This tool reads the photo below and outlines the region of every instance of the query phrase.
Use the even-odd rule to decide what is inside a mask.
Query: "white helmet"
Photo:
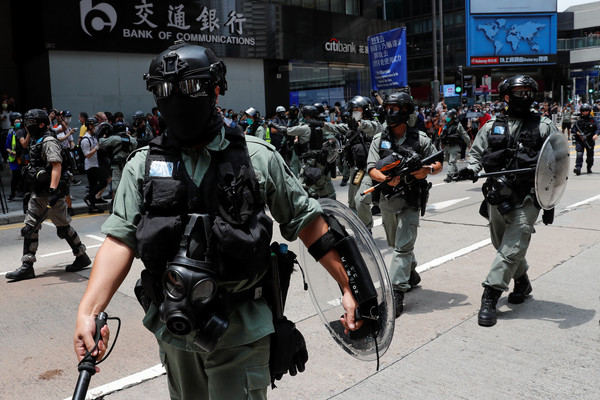
[[[286,112],[286,111],[285,107],[281,106],[278,106],[276,109],[276,113],[285,112]]]

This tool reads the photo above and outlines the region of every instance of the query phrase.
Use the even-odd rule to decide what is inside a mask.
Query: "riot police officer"
[[[49,130],[49,118],[47,113],[40,109],[30,109],[23,117],[25,129],[31,134],[30,159],[26,173],[29,181],[31,194],[25,219],[25,225],[21,232],[24,237],[22,266],[15,270],[6,274],[7,279],[17,281],[35,277],[33,265],[36,260],[36,254],[38,247],[38,234],[44,219],[49,218],[56,227],[58,237],[66,240],[76,258],[72,264],[66,267],[66,272],[73,272],[81,270],[92,263],[86,253],[86,247],[81,241],[77,233],[70,224],[71,218],[67,212],[67,205],[65,201],[65,190],[68,178],[66,166],[67,160],[63,154],[62,147],[53,132]]]
[[[323,131],[344,137],[344,145],[341,155],[344,159],[344,164],[348,166],[350,170],[346,179],[349,180],[348,201],[349,208],[356,212],[359,218],[370,230],[373,225],[373,220],[369,205],[358,195],[358,190],[366,174],[367,160],[370,144],[374,136],[383,132],[383,125],[374,119],[374,109],[371,99],[357,94],[346,104],[347,118],[347,123],[336,124],[324,123]]]
[[[113,212],[101,229],[108,236],[97,254],[88,285],[79,307],[74,345],[79,360],[94,346],[94,315],[105,309],[130,269],[134,256],[140,256],[145,266],[140,284],[139,299],[146,311],[144,325],[156,335],[172,398],[264,399],[270,382],[269,361],[269,335],[274,331],[272,311],[256,286],[270,264],[272,221],[265,213],[266,206],[279,223],[284,239],[293,240],[299,237],[309,246],[319,241],[328,228],[318,201],[309,198],[272,146],[237,129],[227,127],[215,107],[219,95],[226,92],[225,65],[210,49],[178,41],[153,59],[145,79],[168,126],[166,133],[156,138],[149,147],[138,150],[127,162],[115,200]],[[347,274],[335,249],[330,249],[320,260],[335,277],[343,293],[342,303],[347,312],[341,321],[345,329],[355,330],[361,324],[353,322],[356,303],[349,286]],[[302,355],[302,342],[295,337],[289,348],[297,355]],[[106,349],[109,331],[103,327],[99,359]],[[300,371],[304,369],[304,359],[294,358]]]
[[[113,134],[106,138],[99,138],[99,147],[110,152],[111,156],[111,183],[113,188],[112,192],[112,196],[114,199],[114,194],[119,184],[124,166],[127,158],[132,151],[136,149],[137,145],[137,140],[128,133],[127,128],[124,123],[119,121],[113,125]]]
[[[155,136],[151,127],[149,123],[146,122],[145,115],[143,111],[135,111],[132,116],[131,136],[135,138],[138,142],[138,146],[142,147],[148,144]]]
[[[527,274],[528,266],[525,258],[535,223],[541,208],[536,199],[534,187],[534,175],[508,175],[488,178],[483,187],[485,202],[482,206],[483,215],[488,219],[492,243],[497,251],[489,272],[482,284],[484,288],[478,319],[479,326],[494,326],[497,321],[496,305],[503,291],[508,291],[511,279],[515,280],[513,290],[508,297],[508,302],[517,304],[522,303],[533,290]],[[499,86],[500,98],[508,104],[507,115],[498,114],[492,119],[486,122],[476,137],[469,153],[469,166],[459,170],[456,176],[457,180],[474,179],[475,175],[483,169],[487,172],[535,167],[539,153],[547,136],[558,131],[551,120],[532,111],[531,107],[538,89],[537,82],[528,75],[516,75],[504,80]]]
[[[421,209],[426,205],[430,184],[426,180],[427,175],[439,173],[442,169],[440,161],[423,167],[413,172],[408,176],[398,176],[390,178],[374,166],[377,162],[394,152],[400,154],[415,154],[422,159],[433,155],[437,151],[426,133],[420,132],[414,124],[410,126],[409,121],[414,109],[412,97],[405,92],[398,92],[390,95],[385,99],[383,105],[386,111],[386,128],[384,132],[375,136],[370,146],[367,167],[370,178],[376,182],[388,182],[381,188],[380,208],[388,245],[394,247],[390,270],[390,275],[394,291],[397,318],[403,310],[404,294],[419,283],[421,279],[416,270],[417,262],[413,251],[416,240]]]
[[[580,108],[581,115],[572,127],[571,131],[576,150],[576,158],[575,167],[573,172],[577,175],[580,175],[583,163],[584,151],[587,152],[586,161],[587,169],[587,173],[592,173],[592,168],[594,161],[594,151],[595,141],[598,136],[600,128],[595,120],[591,115],[592,107],[588,104],[583,104]]]
[[[245,111],[244,116],[246,121],[247,127],[244,133],[247,135],[255,136],[263,140],[267,140],[267,134],[266,129],[261,119],[260,113],[254,108],[250,107]],[[268,142],[270,142],[270,136],[269,138]]]
[[[470,138],[463,126],[459,121],[457,117],[457,111],[453,109],[448,112],[445,117],[445,124],[442,132],[440,135],[440,139],[444,152],[444,157],[448,164],[447,175],[444,181],[447,182],[451,182],[454,174],[458,170],[457,163],[461,155],[461,142],[468,147],[470,144]]]

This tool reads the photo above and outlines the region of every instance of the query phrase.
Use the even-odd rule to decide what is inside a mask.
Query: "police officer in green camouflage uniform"
[[[270,220],[264,212],[265,206],[280,224],[281,233],[287,241],[300,237],[308,247],[328,231],[319,203],[307,195],[300,183],[291,173],[274,147],[259,139],[243,135],[239,129],[225,126],[215,107],[218,96],[226,91],[225,66],[211,50],[200,46],[178,42],[154,58],[146,77],[148,90],[152,92],[168,126],[166,133],[135,153],[126,164],[119,189],[116,193],[113,212],[101,229],[107,236],[97,255],[88,286],[79,306],[74,345],[79,360],[94,346],[94,317],[105,308],[127,274],[134,257],[139,256],[146,265],[141,279],[144,296],[140,295],[140,302],[148,306],[143,323],[157,338],[162,362],[166,368],[171,399],[265,399],[271,379],[269,368],[269,335],[274,331],[272,311],[255,287],[269,266],[254,261],[262,259],[264,245],[269,246],[270,238],[262,238]],[[218,296],[210,301],[210,309],[216,309],[229,323],[219,337],[212,337],[201,324],[191,333],[178,335],[170,331],[179,324],[165,326],[165,309],[184,287],[177,284],[176,275],[170,273],[163,284],[161,271],[169,270],[183,258],[190,259],[199,249],[206,251],[203,267],[212,269],[218,264]],[[260,241],[253,240],[251,245],[260,250],[255,253],[239,251],[239,247],[220,249],[219,244],[198,238],[198,245],[172,260],[174,246],[176,254],[188,219],[206,211],[213,221],[213,235],[228,227],[244,238],[244,230],[234,227],[237,220],[247,229],[260,229]],[[347,312],[342,319],[342,324],[351,331],[360,326],[353,321],[356,304],[349,287],[347,275],[336,250],[330,250],[320,260],[339,284],[343,294],[342,303]],[[237,192],[243,197],[242,205],[256,217],[248,220],[236,210]],[[208,351],[198,340],[200,333],[216,340],[216,345]],[[101,358],[106,348],[109,332],[106,326],[102,331]],[[205,318],[206,305],[197,304],[194,318]],[[229,182],[226,178],[234,173],[239,176]],[[295,342],[291,344],[294,354],[299,352]],[[238,262],[226,264],[231,257],[238,258]],[[304,369],[303,363],[297,365],[300,372]],[[157,283],[162,290],[153,292]],[[229,191],[234,184],[236,191]]]
[[[325,123],[316,106],[309,105],[303,107],[300,111],[301,117],[297,125],[288,127],[273,125],[277,131],[286,135],[298,137],[297,141],[294,145],[294,151],[300,160],[302,166],[300,171],[299,178],[310,197],[317,198],[327,198],[336,199],[336,194],[331,177],[330,169],[335,167],[335,163],[332,164],[327,161],[330,155],[331,149],[326,142],[331,141],[335,141],[335,135],[330,131],[325,132],[323,129]]]
[[[496,305],[503,291],[508,291],[511,278],[516,282],[508,298],[509,303],[521,304],[533,290],[527,274],[528,266],[525,258],[534,229],[534,225],[541,208],[537,202],[534,187],[534,174],[527,175],[508,175],[487,178],[483,188],[486,202],[482,207],[483,214],[488,218],[492,243],[497,251],[489,272],[482,284],[484,288],[478,319],[479,326],[493,326],[497,321]],[[535,167],[540,150],[546,137],[559,131],[551,120],[530,110],[538,88],[537,82],[528,75],[516,75],[504,80],[499,86],[499,91],[502,98],[508,105],[508,116],[498,115],[486,123],[480,130],[474,141],[469,154],[469,166],[459,170],[456,176],[457,180],[473,179],[483,168],[487,172]],[[544,223],[551,223],[546,218],[552,214],[544,212]]]
[[[373,137],[377,134],[383,132],[383,128],[382,124],[372,118],[374,109],[370,99],[363,96],[355,96],[347,103],[346,108],[350,114],[348,123],[325,123],[323,129],[324,133],[330,133],[334,135],[343,135],[346,139],[345,148],[342,154],[345,158],[345,163],[350,167],[348,195],[348,205],[350,209],[356,212],[359,218],[370,230],[373,225],[373,217],[368,203],[362,202],[360,197],[356,197],[362,181],[366,176],[366,165],[369,148]]]
[[[451,182],[452,178],[451,177],[458,171],[457,163],[460,158],[461,152],[461,141],[468,147],[471,145],[470,138],[466,131],[458,120],[456,110],[450,110],[446,115],[444,129],[440,135],[440,139],[444,152],[444,158],[448,165],[446,178],[443,180],[446,182]]]
[[[132,151],[136,149],[137,145],[137,139],[128,134],[125,124],[122,122],[118,122],[113,125],[113,134],[105,138],[100,138],[99,143],[99,148],[103,148],[109,150],[111,153],[111,173],[112,179],[111,183],[113,188],[112,194],[114,199],[114,194],[119,184],[124,166],[127,158]]]
[[[15,281],[33,278],[35,277],[33,265],[36,260],[36,255],[42,219],[49,218],[56,227],[58,237],[67,241],[75,257],[75,261],[66,267],[66,272],[73,272],[81,270],[92,263],[86,253],[86,247],[81,241],[77,233],[70,224],[71,218],[67,212],[67,205],[65,201],[65,190],[67,186],[68,175],[66,166],[68,162],[63,152],[63,148],[53,132],[49,130],[50,121],[47,113],[40,109],[31,109],[24,115],[24,126],[32,137],[29,152],[30,161],[26,170],[31,196],[28,203],[24,227],[21,232],[24,239],[22,262],[22,266],[15,270],[6,274],[7,279]]]
[[[368,158],[367,169],[372,180],[376,182],[388,182],[381,188],[380,208],[388,245],[394,247],[390,270],[390,276],[394,290],[396,318],[402,313],[404,294],[419,283],[421,279],[416,270],[417,263],[414,253],[414,245],[416,241],[421,208],[425,206],[430,185],[426,181],[427,175],[439,173],[442,169],[442,164],[438,162],[425,166],[406,177],[394,177],[390,179],[374,166],[377,162],[393,152],[401,154],[405,152],[414,152],[422,159],[435,154],[436,150],[426,133],[420,132],[416,126],[409,126],[409,120],[414,108],[412,97],[406,93],[398,92],[390,95],[384,101],[387,127],[383,133],[375,136],[371,144]]]

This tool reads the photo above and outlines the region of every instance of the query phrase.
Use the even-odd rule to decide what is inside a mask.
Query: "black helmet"
[[[201,91],[214,98],[214,87],[219,85],[221,96],[226,92],[227,86],[225,77],[226,73],[225,63],[218,59],[212,50],[198,45],[189,44],[182,41],[178,41],[153,59],[150,65],[149,72],[143,76],[146,81],[147,89],[152,92],[157,98],[169,96],[173,90],[173,85],[178,85],[181,92],[192,97]]]
[[[530,87],[537,93],[538,89],[538,85],[536,81],[528,75],[516,75],[506,79],[499,84],[498,88],[500,95],[510,95],[513,88],[518,87]]]
[[[325,111],[324,105],[321,103],[317,103],[319,102],[313,104],[313,105],[317,110],[320,113],[318,114],[323,114]]]
[[[85,121],[85,125],[89,130],[89,126],[94,126],[98,125],[98,119],[94,117],[90,117]]]
[[[363,96],[357,95],[352,98],[348,103],[346,109],[351,112],[355,108],[362,108],[363,112],[363,116],[366,118],[372,118],[373,112],[374,110],[372,101],[368,98]]]
[[[290,118],[293,119],[297,117],[299,112],[299,108],[295,105],[291,105],[293,106],[290,106],[288,111],[289,111]]]
[[[50,122],[47,112],[41,109],[31,109],[25,113],[24,120],[24,126],[29,130],[32,125],[36,127],[43,123],[48,126]]]
[[[132,120],[141,119],[145,119],[145,113],[142,111],[137,111],[135,113],[134,111],[132,118],[134,119]]]
[[[384,107],[392,105],[396,105],[400,108],[398,111],[387,111],[386,121],[389,126],[396,126],[402,123],[407,123],[410,116],[414,111],[414,105],[412,97],[408,94],[403,92],[397,92],[391,94],[387,96],[383,103]]]
[[[448,111],[446,115],[448,118],[455,119],[457,115],[457,111],[454,109],[450,109],[452,110]]]
[[[582,112],[586,111],[591,112],[592,110],[592,108],[590,104],[586,103],[580,106],[580,112]]]
[[[18,119],[22,119],[22,114],[18,112],[12,112],[9,114],[9,118],[11,125],[14,125],[15,120]]]
[[[301,112],[302,116],[306,118],[308,117],[313,118],[317,118],[320,114],[316,106],[307,105],[302,107]]]
[[[113,124],[113,132],[116,134],[123,132],[126,132],[126,125],[121,121],[119,121]]]

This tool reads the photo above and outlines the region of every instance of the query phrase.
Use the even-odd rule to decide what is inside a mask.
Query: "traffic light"
[[[459,66],[457,71],[455,73],[455,93],[461,95],[463,92],[464,85],[463,78],[463,73],[462,66]]]
[[[469,97],[473,97],[474,93],[473,76],[474,75],[463,75],[463,88],[464,96]]]

